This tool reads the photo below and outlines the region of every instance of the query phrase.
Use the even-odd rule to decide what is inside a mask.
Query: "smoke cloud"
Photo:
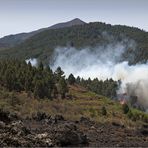
[[[27,64],[30,62],[32,66],[37,66],[38,62],[36,58],[32,58],[25,60]]]
[[[104,80],[108,78],[121,79],[125,76],[127,72],[124,69],[127,67],[128,63],[126,62],[119,62],[121,61],[123,56],[122,55],[129,49],[134,49],[133,47],[135,46],[133,41],[123,40],[123,41],[116,43],[113,42],[109,44],[103,46],[99,46],[95,48],[90,48],[90,47],[82,49],[70,48],[63,48],[59,47],[54,50],[53,61],[53,65],[51,65],[52,69],[54,70],[59,66],[63,69],[67,77],[70,73],[73,73],[76,77],[78,76],[82,77],[86,79],[90,77],[91,78],[96,78]]]
[[[115,43],[106,45],[108,46],[103,46],[95,48],[76,49],[74,48],[59,48],[61,47],[56,48],[54,54],[53,65],[51,65],[52,69],[54,70],[59,66],[62,68],[66,75],[67,76],[71,73],[73,73],[75,77],[79,76],[85,78],[83,79],[87,79],[90,77],[91,79],[96,78],[101,79],[99,80],[104,80],[108,78],[111,78],[115,80],[121,80],[121,85],[117,93],[127,93],[127,95],[132,96],[137,96],[138,98],[138,102],[146,109],[148,109],[148,90],[147,92],[148,84],[148,63],[145,64],[129,65],[127,61],[121,61],[122,57],[122,56],[127,50],[132,48],[134,50],[135,46],[134,42],[133,42],[125,40],[124,41],[114,44]],[[132,59],[132,54],[131,57]]]
[[[117,71],[116,70],[115,75],[118,74],[122,74],[121,82],[122,81],[119,91],[118,89],[118,91],[119,95],[121,93],[125,93],[129,96],[137,96],[138,102],[139,104],[143,106],[143,108],[147,110],[148,108],[148,90],[147,92],[148,84],[148,63],[144,64],[138,64],[133,66],[129,66],[128,63],[129,62],[123,62],[121,68],[119,65],[119,72]]]

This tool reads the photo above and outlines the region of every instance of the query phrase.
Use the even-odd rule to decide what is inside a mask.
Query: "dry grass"
[[[133,122],[124,114],[123,113],[121,105],[117,102],[109,99],[102,96],[97,95],[94,93],[90,92],[78,87],[79,86],[71,87],[70,88],[70,93],[73,97],[72,98],[74,99],[63,99],[65,100],[57,99],[50,100],[48,99],[41,99],[39,100],[32,97],[29,98],[26,93],[22,92],[23,93],[9,92],[9,93],[4,90],[0,89],[0,108],[14,112],[25,118],[30,117],[38,112],[45,112],[50,115],[61,114],[67,119],[72,120],[79,120],[80,117],[85,116],[83,117],[88,117],[92,120],[94,120],[98,122],[118,122],[122,124],[126,125],[130,127],[140,123],[136,122]],[[102,115],[101,110],[101,109],[104,105],[107,111],[107,115],[106,116]]]

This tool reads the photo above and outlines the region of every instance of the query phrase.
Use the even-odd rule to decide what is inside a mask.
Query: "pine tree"
[[[62,77],[61,77],[58,84],[58,88],[59,94],[60,94],[62,99],[66,97],[65,96],[68,91],[67,83],[66,82],[64,78]]]
[[[43,71],[44,67],[43,63],[41,62],[40,61],[38,68],[40,71]]]
[[[71,85],[73,85],[75,82],[76,81],[74,76],[72,75],[74,74],[70,74],[68,78],[68,83]]]
[[[43,82],[38,80],[35,82],[34,95],[35,97],[40,98],[44,98],[43,88],[44,90],[43,86],[44,88],[43,83]]]
[[[81,80],[79,76],[76,78],[76,83],[79,84],[80,84]]]
[[[58,82],[62,76],[63,78],[64,76],[63,77],[64,73],[62,69],[60,68],[62,67],[58,67],[55,72],[56,81]]]

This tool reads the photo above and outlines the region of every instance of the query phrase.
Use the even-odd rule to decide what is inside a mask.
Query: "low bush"
[[[107,111],[105,107],[103,106],[101,109],[101,114],[105,116],[107,115]]]
[[[144,122],[148,122],[148,114],[136,109],[130,109],[127,114],[127,115],[131,120],[135,121],[140,120]]]
[[[124,115],[125,114],[127,114],[129,112],[129,108],[127,104],[123,104],[122,107]]]

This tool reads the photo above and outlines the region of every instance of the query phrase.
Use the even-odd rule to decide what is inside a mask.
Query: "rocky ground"
[[[43,113],[39,113],[31,119],[22,119],[15,115],[11,114],[7,112],[0,111],[0,146],[6,146],[13,147],[11,146],[17,147],[15,146],[23,147],[34,146],[41,147],[64,146],[62,147],[71,146],[82,146],[86,147],[91,146],[111,146],[116,147],[114,146],[118,146],[126,147],[124,146],[137,147],[148,147],[148,127],[145,125],[138,129],[130,129],[120,124],[115,122],[109,123],[96,123],[91,121],[87,118],[81,117],[80,121],[68,121],[64,119],[62,115],[48,116]]]

